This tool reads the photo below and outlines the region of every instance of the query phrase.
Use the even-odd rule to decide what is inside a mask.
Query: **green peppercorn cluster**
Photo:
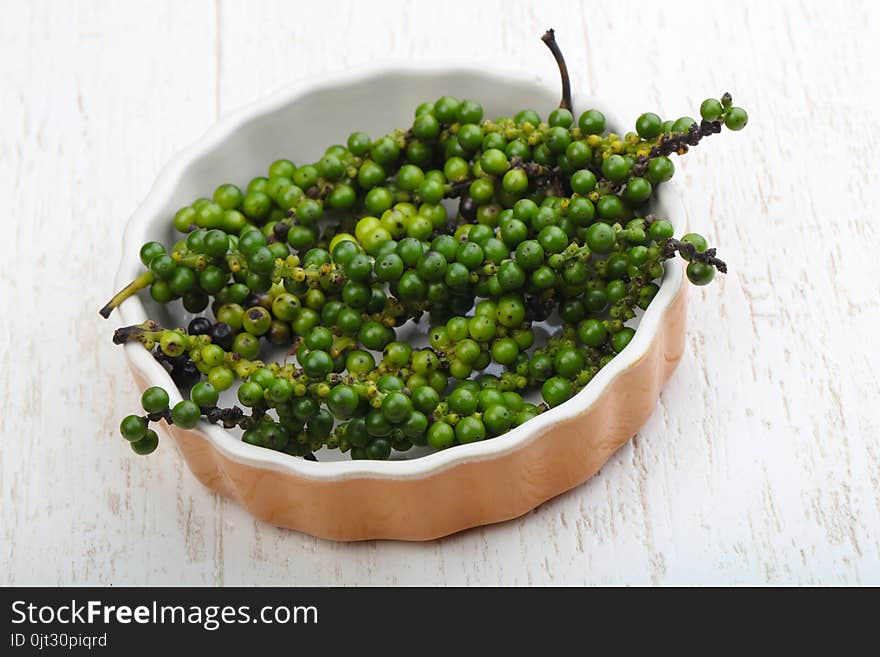
[[[688,116],[667,122],[651,112],[637,117],[634,131],[622,135],[607,131],[604,114],[592,108],[576,118],[568,109],[555,109],[544,122],[534,109],[488,121],[479,102],[446,97],[417,106],[412,125],[374,140],[360,131],[350,135],[344,145],[331,145],[317,162],[299,165],[282,158],[242,188],[228,182],[175,213],[173,225],[184,237],[169,248],[151,241],[139,251],[145,270],[101,311],[106,316],[127,297],[143,288],[161,305],[180,299],[185,310],[197,315],[210,311],[214,319],[198,317],[185,329],[162,328],[153,322],[117,331],[117,342],[139,341],[154,352],[190,396],[171,407],[167,391],[152,387],[142,394],[144,414],[124,418],[120,431],[139,455],[154,451],[159,439],[148,423],[162,419],[188,429],[205,420],[243,428],[244,442],[306,458],[322,446],[350,452],[352,458],[383,459],[418,444],[440,449],[499,436],[572,397],[629,344],[635,332],[628,324],[656,295],[664,261],[678,253],[688,260],[687,277],[702,286],[726,269],[702,236],[692,233],[675,240],[672,222],[651,214],[650,199],[676,172],[669,155],[683,152],[711,133],[744,128],[748,115],[727,96],[702,103],[699,123]],[[430,347],[415,349],[398,339],[397,328],[428,315]],[[552,316],[562,325],[554,336],[540,340],[534,328]],[[236,385],[239,407],[218,409],[220,393]],[[277,363],[264,358],[268,345],[287,348],[289,358]],[[542,403],[529,403],[522,395],[539,390]]]

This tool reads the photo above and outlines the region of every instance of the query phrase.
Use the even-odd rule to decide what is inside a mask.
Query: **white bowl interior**
[[[312,83],[304,82],[224,118],[199,141],[169,163],[128,226],[117,284],[119,288],[143,270],[136,254],[141,243],[155,239],[169,245],[181,238],[170,223],[176,210],[201,196],[210,196],[219,184],[232,181],[243,188],[252,177],[264,175],[270,162],[286,157],[298,164],[316,161],[330,144],[343,144],[350,133],[360,129],[375,138],[397,127],[411,126],[414,108],[421,102],[446,95],[480,100],[487,118],[495,118],[525,108],[535,108],[544,118],[558,103],[556,80],[547,85],[486,71],[415,68],[375,70]],[[445,461],[456,456],[479,455],[510,448],[516,436],[537,432],[562,413],[582,408],[589,401],[586,395],[632,361],[639,342],[646,349],[649,337],[642,332],[593,382],[571,400],[512,431],[504,437],[434,453],[414,449],[393,458],[417,463]],[[242,443],[234,433],[204,422],[201,426],[221,449],[261,463],[297,469],[303,465],[320,469],[323,463],[313,463]],[[115,320],[128,325],[150,318],[166,326],[184,326],[190,319],[178,302],[163,307],[143,293],[124,302]],[[127,345],[126,354],[152,384],[165,386],[174,397],[181,398],[168,375],[139,345]],[[352,461],[335,450],[323,450],[318,455],[321,461],[345,460],[327,465],[349,469],[388,472],[395,462]],[[680,284],[681,272],[677,265],[668,269],[662,291],[649,309],[648,315],[672,296]],[[426,344],[426,324],[410,325],[398,331],[400,339]],[[574,102],[579,112],[592,106],[605,112],[611,128],[621,126],[600,102],[579,95]],[[676,218],[666,207],[675,195],[663,189],[652,210]],[[234,390],[224,393],[224,403],[235,403]]]

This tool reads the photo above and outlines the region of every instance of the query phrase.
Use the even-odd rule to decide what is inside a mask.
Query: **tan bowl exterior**
[[[644,356],[614,377],[594,402],[571,419],[555,423],[517,449],[501,455],[462,462],[420,477],[395,478],[355,476],[324,481],[239,463],[220,452],[202,433],[169,426],[192,472],[205,486],[240,503],[253,515],[274,525],[337,541],[377,539],[431,540],[469,528],[515,518],[590,478],[646,422],[655,407],[663,384],[673,373],[683,354],[686,317],[686,284],[681,284],[675,298],[669,303]],[[142,390],[148,386],[138,371],[133,370]]]

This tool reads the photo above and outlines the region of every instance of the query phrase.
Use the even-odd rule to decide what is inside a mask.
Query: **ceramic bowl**
[[[313,462],[247,444],[219,426],[203,423],[192,430],[168,428],[192,472],[206,486],[239,502],[252,514],[272,524],[335,540],[391,539],[428,540],[475,526],[512,519],[590,478],[649,418],[661,389],[682,356],[685,324],[685,288],[682,268],[677,261],[669,261],[659,292],[641,319],[633,341],[576,396],[502,436],[425,455],[386,461],[342,460]],[[220,120],[207,134],[168,164],[127,226],[116,286],[121,287],[141,271],[137,251],[148,240],[176,241],[170,221],[175,211],[199,196],[209,195],[220,181],[243,184],[277,158],[287,157],[296,162],[315,161],[329,144],[342,142],[353,129],[377,136],[412,121],[412,109],[420,102],[446,94],[480,100],[488,117],[506,115],[525,106],[547,112],[558,103],[557,86],[527,80],[510,73],[447,67],[383,67],[298,83]],[[165,387],[175,403],[182,397],[166,372],[140,344],[123,347],[140,389],[153,385]],[[171,326],[185,325],[186,317],[155,305],[145,293],[125,301],[111,320],[128,326],[152,318]],[[673,186],[662,187],[653,210],[674,220],[683,215]],[[620,125],[612,107],[599,99],[575,97],[575,108],[595,107],[606,113],[611,129]]]

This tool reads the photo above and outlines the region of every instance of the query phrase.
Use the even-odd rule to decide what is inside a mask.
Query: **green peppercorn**
[[[605,116],[597,110],[592,109],[582,113],[578,120],[578,125],[583,133],[588,134],[599,134],[605,131]]]
[[[706,285],[714,279],[715,269],[710,265],[697,261],[691,261],[688,265],[686,269],[687,276],[691,283],[701,286]]]
[[[557,376],[547,379],[542,386],[542,397],[547,404],[552,408],[566,402],[573,394],[571,382],[563,378]]]
[[[153,386],[145,390],[141,399],[144,410],[148,413],[159,413],[164,411],[168,408],[169,402],[169,397],[167,392],[163,389],[159,387]]]
[[[732,131],[737,131],[743,129],[748,122],[748,117],[747,113],[744,109],[737,107],[732,107],[727,112],[724,119],[725,126]]]
[[[131,442],[138,441],[144,437],[148,429],[147,422],[145,418],[135,415],[127,415],[122,421],[120,425],[120,432],[125,439]]]
[[[193,429],[198,423],[201,416],[201,412],[197,404],[191,401],[185,400],[177,403],[172,409],[172,420],[174,424],[185,429]]]

